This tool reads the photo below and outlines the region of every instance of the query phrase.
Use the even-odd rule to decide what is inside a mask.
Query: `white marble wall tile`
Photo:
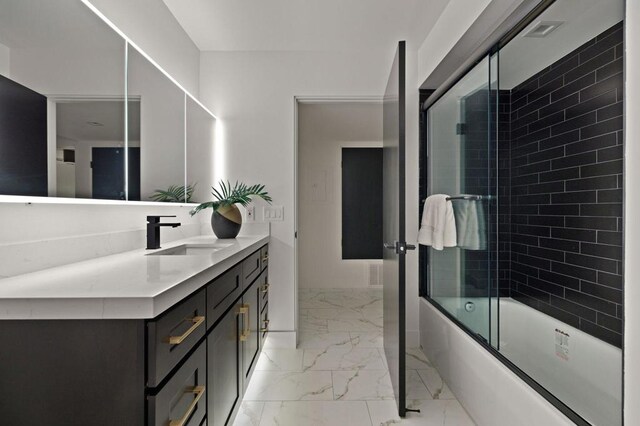
[[[388,371],[384,370],[353,370],[351,371],[332,371],[333,383],[334,387],[333,391],[335,400],[357,400],[362,401],[366,400],[387,399],[394,399],[394,394]]]
[[[371,426],[369,415],[366,402],[362,401],[284,401],[282,402],[268,402],[265,406],[260,426],[335,426],[339,425],[358,426]]]
[[[303,359],[303,350],[301,349],[286,348],[276,349],[265,348],[263,349],[256,366],[256,370],[271,371],[302,371]]]
[[[250,401],[244,401],[241,405],[234,422],[232,426],[259,426],[262,415],[263,409],[265,404],[264,402]]]
[[[381,330],[374,332],[364,332],[354,331],[350,332],[351,340],[354,347],[382,348],[383,348],[383,334]]]
[[[244,400],[270,401],[313,400],[333,400],[331,371],[323,371],[288,372],[272,371],[255,371],[245,394]]]
[[[426,369],[417,370],[419,375],[427,387],[432,396],[433,399],[456,399],[452,392],[444,382],[435,368],[430,368]]]
[[[351,338],[348,332],[315,333],[311,331],[301,331],[300,334],[299,343],[298,347],[304,349],[326,349],[332,346],[343,347],[352,347]]]
[[[305,349],[304,352],[303,366],[304,370],[385,370],[386,366],[383,362],[377,349],[373,348],[331,347],[326,349]]]
[[[422,401],[414,400],[408,402],[408,408],[415,409],[419,409],[420,413],[409,412],[403,420],[399,418],[395,401],[367,401],[367,404],[373,426],[385,426],[393,424],[399,424],[411,426],[474,426],[475,424],[459,403],[454,400],[426,400]]]

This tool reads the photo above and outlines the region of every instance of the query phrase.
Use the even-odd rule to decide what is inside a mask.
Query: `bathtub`
[[[499,325],[497,319],[498,302],[494,299],[491,304],[492,318],[492,345],[498,342],[501,353],[536,381],[593,425],[616,426],[622,423],[621,395],[622,385],[622,351],[615,347],[547,315],[509,298],[501,298],[499,304]],[[427,301],[423,299],[421,306],[421,329],[425,330],[421,335],[421,342],[427,355],[431,356],[446,382],[448,377],[452,391],[466,393],[471,405],[481,405],[473,401],[475,397],[465,390],[465,384],[452,365],[452,360],[459,360],[479,351],[464,350],[462,345],[453,345],[450,326],[460,329]],[[489,302],[487,298],[440,298],[439,303],[476,333],[486,334],[488,328]],[[518,397],[526,408],[525,412],[513,412],[515,424],[542,424],[549,425],[564,424],[561,419],[530,420],[546,411],[557,415],[555,408],[550,404],[539,401],[540,395],[525,384],[526,388],[504,396],[509,402]],[[517,377],[477,342],[467,336],[467,344],[474,344],[502,368],[494,366],[495,374],[505,374]],[[500,379],[495,376],[477,379],[488,383]],[[479,425],[488,424],[500,424],[489,420],[485,422],[476,419]],[[477,364],[475,360],[468,359],[463,362],[470,365]],[[465,303],[473,303],[473,310],[465,309]],[[531,410],[538,405],[542,411],[538,413]],[[539,398],[526,394],[526,389]],[[480,418],[483,407],[478,407]],[[533,398],[528,404],[524,402],[528,398]],[[443,340],[444,333],[449,335]],[[473,416],[473,410],[467,407]],[[465,353],[454,353],[459,350]]]

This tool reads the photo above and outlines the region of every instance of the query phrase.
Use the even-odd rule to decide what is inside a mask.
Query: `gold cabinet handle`
[[[205,316],[195,316],[189,320],[194,324],[180,336],[169,336],[167,340],[169,344],[176,345],[181,343],[194,331],[201,325],[205,322]]]
[[[267,319],[268,320],[263,320],[263,322],[264,326],[259,330],[262,332],[267,332],[268,330],[268,326],[270,321]]]
[[[262,258],[263,263],[264,262],[268,261],[269,257],[270,256],[266,255]]]
[[[249,315],[249,311],[250,305],[246,304],[242,304],[241,306],[240,304],[239,311],[238,309],[239,314],[245,315],[245,318],[243,322],[244,322],[245,326],[244,330],[240,333],[239,340],[242,341],[247,341],[250,335],[250,327],[248,319]]]
[[[174,420],[170,421],[169,426],[184,426],[192,413],[195,409],[197,404],[205,392],[205,386],[196,386],[189,389],[185,393],[191,393],[195,395],[195,397],[187,409],[184,415],[178,420]]]
[[[269,288],[270,288],[270,284],[269,283],[265,283],[262,287],[262,293],[267,293]]]

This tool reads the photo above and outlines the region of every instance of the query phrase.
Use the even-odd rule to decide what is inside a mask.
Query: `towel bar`
[[[474,201],[489,200],[493,199],[493,196],[489,195],[474,195],[468,194],[470,195],[463,195],[451,196],[446,198],[446,201],[457,200],[469,200]],[[422,199],[422,203],[423,203],[427,200],[426,199]]]

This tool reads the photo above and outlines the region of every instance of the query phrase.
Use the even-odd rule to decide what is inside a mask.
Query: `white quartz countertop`
[[[130,319],[153,318],[206,284],[270,241],[268,235],[242,236],[232,240],[219,240],[209,236],[195,237],[164,244],[158,251],[186,244],[209,244],[222,243],[230,245],[215,252],[202,255],[147,255],[153,251],[142,249],[98,258],[34,272],[0,280],[0,320],[13,319]]]

